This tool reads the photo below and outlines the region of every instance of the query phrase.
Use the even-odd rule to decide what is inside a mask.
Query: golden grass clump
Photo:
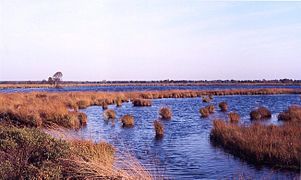
[[[78,116],[78,118],[80,122],[81,126],[83,126],[87,125],[87,123],[88,119],[86,114],[84,113],[79,113]]]
[[[132,100],[134,101],[132,102],[134,106],[151,106],[152,104],[151,100],[145,99],[134,99],[136,100]]]
[[[270,111],[265,107],[260,107],[256,109],[255,109],[250,112],[250,116],[251,120],[263,120],[271,118],[271,111]]]
[[[212,114],[213,114],[215,110],[215,109],[214,105],[210,105],[206,106],[206,107],[211,115]]]
[[[170,120],[172,117],[172,113],[171,109],[167,107],[164,107],[160,109],[159,114],[161,117],[161,119],[168,120]]]
[[[154,123],[154,127],[157,139],[158,138],[159,138],[163,137],[164,133],[164,127],[162,123],[158,120],[155,120]]]
[[[201,115],[201,117],[205,118],[209,116],[210,112],[209,112],[208,108],[204,107],[205,108],[201,108],[199,111]]]
[[[101,104],[103,110],[107,110],[108,109],[108,105],[107,102],[103,101]]]
[[[112,109],[108,109],[104,111],[104,115],[105,119],[115,119],[116,117],[116,112]]]
[[[89,106],[90,106],[89,102],[86,100],[79,100],[77,103],[78,108],[80,109],[84,109],[88,107]]]
[[[118,96],[115,101],[117,107],[121,107],[122,106],[122,102],[123,102],[121,97]]]
[[[240,119],[240,115],[238,113],[234,112],[231,112],[228,114],[230,122],[233,123],[238,123]]]
[[[214,125],[210,135],[210,139],[215,145],[220,146],[224,148],[229,152],[233,154],[256,164],[266,164],[275,167],[287,168],[300,169],[301,159],[300,160],[301,154],[301,124],[299,123],[297,124],[287,123],[281,126],[269,125],[270,126],[262,125],[257,123],[249,126],[239,125],[231,123],[227,123],[221,120],[215,120],[213,124]]]
[[[295,105],[293,105],[289,107],[286,111],[282,112],[278,115],[278,120],[284,121],[287,122],[301,122],[301,106]]]
[[[206,103],[212,102],[211,101],[210,97],[202,96],[202,101]]]
[[[121,117],[121,121],[123,125],[123,127],[133,127],[134,125],[134,117],[130,115],[123,115],[125,116]]]
[[[225,102],[221,102],[220,101],[219,106],[222,112],[226,112],[228,109],[228,104]]]

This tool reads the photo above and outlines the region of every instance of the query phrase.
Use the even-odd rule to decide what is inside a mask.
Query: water
[[[208,118],[200,118],[198,111],[200,107],[207,105],[198,98],[187,98],[183,99],[163,99],[153,100],[153,107],[133,107],[131,103],[124,103],[122,107],[109,106],[117,112],[118,120],[122,115],[131,114],[135,117],[135,126],[132,128],[122,128],[120,122],[116,119],[114,124],[111,122],[105,121],[102,115],[103,111],[101,107],[93,106],[83,110],[88,116],[88,123],[86,127],[79,130],[77,134],[84,138],[96,141],[105,141],[111,143],[120,150],[124,152],[129,152],[136,156],[142,164],[152,171],[158,172],[171,179],[199,179],[246,178],[259,179],[263,178],[282,179],[289,179],[299,176],[298,172],[283,170],[272,169],[269,167],[259,167],[241,160],[225,152],[221,149],[213,146],[210,142],[209,137],[210,131],[212,127],[212,120],[216,118],[225,118],[226,114],[217,110],[215,113]],[[278,113],[284,110],[291,104],[301,104],[301,100],[299,95],[269,95],[267,96],[224,96],[214,97],[213,103],[216,107],[219,102],[224,101],[228,102],[230,111],[237,111],[241,116],[241,123],[251,123],[249,117],[249,112],[255,107],[264,105],[269,108],[273,114],[273,118],[266,123],[277,123],[276,117]],[[162,106],[167,106],[171,108],[173,112],[172,120],[168,121],[160,121],[164,124],[165,132],[163,139],[159,140],[155,139],[155,134],[153,126],[153,121],[159,118],[158,111]]]
[[[296,89],[301,88],[301,86],[294,85],[286,86],[261,85],[211,85],[189,86],[160,86],[162,85],[154,86],[116,86],[113,85],[109,86],[83,86],[75,87],[53,88],[10,88],[6,89],[0,88],[0,93],[26,92],[32,92],[36,91],[41,92],[62,92],[93,91],[111,91],[115,92],[134,91],[147,91],[168,90],[214,90],[235,89],[245,89],[266,88],[291,88]]]

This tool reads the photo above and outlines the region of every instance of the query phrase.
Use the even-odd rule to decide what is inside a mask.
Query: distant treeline
[[[170,80],[166,79],[168,80],[152,81],[105,81],[107,80],[99,81],[62,81],[61,84],[147,84],[151,83],[153,84],[158,83],[162,83],[166,84],[167,83],[171,83],[175,84],[177,83],[181,84],[190,83],[188,84],[194,83],[198,84],[196,83],[203,84],[201,83],[208,84],[229,84],[229,83],[233,84],[237,83],[238,84],[286,84],[300,84],[301,80],[286,79],[272,80],[209,80],[211,81],[205,80]],[[0,81],[0,84],[49,84],[49,81],[45,80],[41,80],[43,81]]]

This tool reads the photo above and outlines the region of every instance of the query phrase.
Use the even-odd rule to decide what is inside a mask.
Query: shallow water
[[[78,131],[77,134],[84,138],[96,141],[104,140],[116,146],[119,150],[129,152],[136,156],[148,169],[172,179],[197,179],[246,178],[259,179],[257,178],[289,179],[299,176],[298,172],[272,169],[268,167],[258,167],[243,161],[225,152],[221,149],[213,146],[210,142],[209,138],[209,134],[212,127],[212,120],[216,118],[225,118],[226,114],[217,110],[215,113],[208,118],[200,118],[198,111],[200,107],[207,105],[198,98],[187,98],[183,99],[163,99],[153,100],[153,107],[133,107],[131,103],[124,103],[122,107],[109,106],[117,112],[118,120],[122,115],[131,114],[135,117],[135,126],[132,128],[122,128],[119,121],[115,119],[114,123],[105,121],[102,115],[103,111],[101,107],[93,106],[83,110],[88,116],[88,123],[86,127]],[[224,96],[214,97],[213,103],[217,109],[217,104],[222,101],[228,102],[229,110],[239,112],[242,118],[241,123],[251,123],[249,117],[249,112],[255,107],[263,105],[269,108],[273,114],[273,118],[265,123],[277,123],[276,115],[292,104],[301,104],[301,100],[299,95],[269,95],[267,96]],[[153,121],[159,117],[158,110],[163,106],[167,106],[171,108],[173,112],[172,120],[168,121],[160,121],[164,124],[165,132],[163,139],[159,140],[155,139],[155,133],[153,127]]]
[[[211,85],[189,86],[160,86],[162,85],[154,86],[117,86],[111,85],[113,86],[83,86],[75,87],[53,88],[10,88],[6,89],[0,88],[0,93],[26,92],[32,92],[36,91],[41,92],[68,92],[89,91],[111,91],[115,92],[136,91],[146,91],[167,90],[214,90],[235,89],[247,89],[268,88],[289,88],[296,89],[301,88],[301,86],[289,85],[291,86],[284,86],[262,85]]]

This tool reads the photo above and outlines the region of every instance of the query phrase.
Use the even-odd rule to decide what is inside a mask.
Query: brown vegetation
[[[11,126],[4,126],[0,125],[0,175],[1,179],[152,179],[151,176],[134,158],[125,156],[115,158],[115,148],[108,144],[103,142],[98,143],[94,143],[90,141],[78,140],[73,138],[66,140],[60,139],[56,139],[35,128],[18,128]],[[124,165],[121,167],[117,167],[115,163]]]
[[[121,121],[123,125],[123,127],[133,127],[134,125],[134,117],[130,115],[123,115],[125,116],[121,117]]]
[[[282,112],[278,115],[278,120],[281,120],[287,122],[301,122],[301,106],[293,105],[289,107],[286,111]]]
[[[115,111],[111,109],[108,109],[104,111],[104,115],[105,119],[115,119],[116,117],[116,112]]]
[[[219,106],[222,112],[226,112],[228,109],[228,104],[226,102],[223,102],[219,103]]]
[[[203,96],[202,99],[203,102],[207,103],[211,102],[211,98],[209,97]]]
[[[205,108],[202,108],[198,111],[201,113],[201,117],[204,117],[202,118],[208,117],[210,113],[209,112],[208,108],[204,107]]]
[[[154,126],[156,134],[156,137],[161,138],[159,137],[163,137],[164,133],[164,127],[162,123],[160,121],[156,120],[154,122]]]
[[[132,102],[134,106],[151,106],[152,104],[150,100],[144,99],[136,99]]]
[[[285,168],[289,168],[300,169],[301,159],[301,123],[295,124],[288,123],[281,126],[276,126],[272,125],[268,126],[257,124],[253,124],[249,126],[240,126],[236,124],[229,124],[221,120],[215,120],[213,129],[212,129],[210,137],[212,142],[216,145],[220,145],[221,146],[231,153],[256,164],[267,164],[273,166]]]
[[[240,119],[240,115],[238,113],[234,112],[230,112],[228,116],[229,116],[229,119],[231,123],[238,123]]]
[[[215,110],[215,109],[214,105],[210,105],[206,106],[206,107],[211,115],[212,114],[213,114]]]
[[[122,105],[122,98],[121,97],[117,97],[115,101],[117,107],[121,107]]]
[[[160,109],[159,114],[161,117],[161,119],[168,120],[170,120],[172,116],[172,112],[170,108],[166,107],[164,107]]]
[[[262,120],[271,118],[271,112],[265,107],[260,107],[256,109],[255,109],[250,112],[250,116],[251,120]]]
[[[14,93],[0,94],[0,118],[20,126],[37,127],[46,127],[59,126],[76,129],[82,127],[79,119],[77,109],[94,105],[101,106],[106,109],[108,104],[114,104],[115,98],[120,97],[124,102],[129,99],[134,100],[133,104],[140,105],[151,105],[151,101],[148,99],[165,98],[187,98],[200,97],[206,95],[232,95],[271,94],[301,94],[301,89],[239,89],[237,90],[234,89],[230,90],[202,90],[198,91],[182,90],[159,91],[137,92],[126,92],[122,93],[116,92],[75,92],[53,93],[38,92],[26,93]]]

